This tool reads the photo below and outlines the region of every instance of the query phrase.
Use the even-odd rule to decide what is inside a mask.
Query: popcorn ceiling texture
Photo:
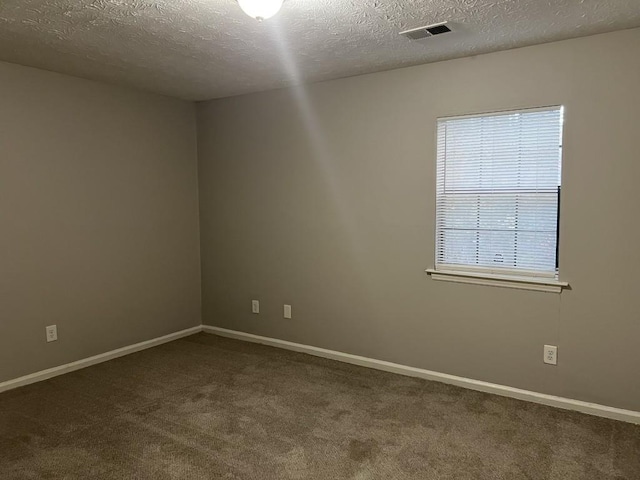
[[[234,0],[3,0],[0,4],[0,60],[17,63],[193,100],[202,100],[275,88],[297,83],[331,79],[534,44],[640,26],[640,0],[287,0],[277,16],[261,24],[245,15]],[[455,33],[413,42],[398,35],[398,31],[445,20],[451,22]]]

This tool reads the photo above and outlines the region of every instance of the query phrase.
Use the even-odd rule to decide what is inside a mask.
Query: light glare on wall
[[[275,15],[280,9],[284,0],[238,0],[239,5],[246,14],[260,21],[267,19]]]

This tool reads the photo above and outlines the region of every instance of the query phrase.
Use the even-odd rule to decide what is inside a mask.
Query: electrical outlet
[[[286,305],[285,303],[284,308],[284,318],[287,319],[291,319],[292,317],[291,309],[291,305]]]
[[[252,300],[252,313],[255,314],[259,314],[259,301],[257,300]]]
[[[58,339],[57,332],[57,327],[56,325],[46,326],[46,341],[48,342],[52,342],[57,340]]]
[[[545,364],[556,365],[557,365],[557,352],[558,346],[544,345],[544,359],[543,359]]]

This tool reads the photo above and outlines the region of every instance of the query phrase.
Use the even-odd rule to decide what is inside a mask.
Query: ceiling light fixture
[[[275,15],[280,9],[284,0],[238,0],[238,3],[245,13],[259,21],[262,21]]]

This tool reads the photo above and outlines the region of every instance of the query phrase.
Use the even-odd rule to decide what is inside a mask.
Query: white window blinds
[[[492,272],[557,277],[558,220],[561,178],[562,107],[547,108],[474,116],[439,119],[438,124],[436,242],[436,268],[465,267]]]

